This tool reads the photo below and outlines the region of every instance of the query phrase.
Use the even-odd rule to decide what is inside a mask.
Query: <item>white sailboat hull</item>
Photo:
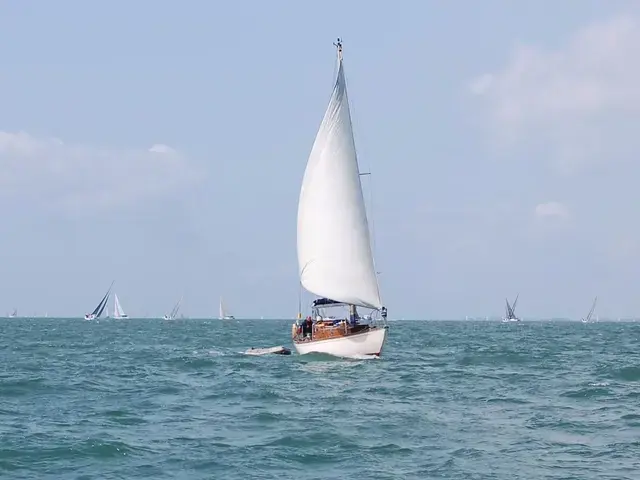
[[[86,314],[84,318],[86,320],[92,320],[96,318],[96,316],[92,314]]]
[[[316,341],[294,342],[294,346],[298,354],[302,355],[310,353],[323,353],[340,357],[353,357],[369,355],[373,355],[380,356],[388,333],[388,328],[384,327],[378,327],[364,332],[342,337]]]

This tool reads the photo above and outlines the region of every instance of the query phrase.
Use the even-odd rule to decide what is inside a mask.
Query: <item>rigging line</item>
[[[302,284],[303,283],[299,282],[298,301],[298,308],[297,319],[301,319],[302,317],[301,307],[302,299]]]
[[[360,170],[361,158],[357,149],[359,135],[356,131],[354,119],[358,118],[354,102],[352,100],[347,93],[348,107],[350,111],[349,115],[351,123],[351,128],[354,141],[354,148],[358,165],[358,170],[360,177],[365,176],[370,176],[369,187],[369,205],[370,215],[367,216],[372,244],[371,246],[374,259],[374,267],[375,265],[376,250],[375,233],[375,223],[373,211],[373,184],[371,178],[371,167],[368,172],[363,172]],[[346,92],[348,92],[348,82],[346,72],[343,71],[344,88]],[[344,60],[342,60],[343,68],[344,70]],[[336,76],[336,72],[334,72],[334,79]],[[371,165],[367,160],[367,165]],[[360,179],[361,187],[362,189],[362,182]],[[341,37],[338,41],[342,42]]]
[[[375,265],[375,260],[377,256],[375,225],[374,202],[374,196],[373,175],[369,175],[369,200],[371,215],[371,226],[372,248],[373,252],[372,252],[374,259],[374,267]],[[376,276],[378,273],[376,270]]]

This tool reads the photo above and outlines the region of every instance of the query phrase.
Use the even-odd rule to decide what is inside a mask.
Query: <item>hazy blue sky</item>
[[[392,317],[453,317],[502,313],[504,298],[520,292],[519,314],[583,316],[597,293],[600,316],[640,314],[640,228],[637,224],[640,132],[640,8],[637,2],[570,0],[559,2],[467,1],[373,2],[87,0],[5,0],[0,5],[0,313],[17,306],[23,314],[81,315],[93,308],[112,279],[124,308],[132,315],[163,315],[184,292],[184,312],[192,316],[216,315],[220,293],[236,316],[295,316],[297,306],[296,210],[301,178],[334,81],[334,37],[344,37],[346,71],[361,168],[374,174],[364,181],[368,196],[372,185],[376,257],[383,299]]]

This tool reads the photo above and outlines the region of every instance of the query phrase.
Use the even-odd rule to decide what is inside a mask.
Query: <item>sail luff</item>
[[[306,290],[319,296],[332,299],[343,303],[378,309],[382,307],[371,247],[370,235],[358,165],[343,66],[341,45],[338,43],[338,72],[331,98],[316,136],[307,164],[300,193],[298,212],[298,256],[300,280]]]

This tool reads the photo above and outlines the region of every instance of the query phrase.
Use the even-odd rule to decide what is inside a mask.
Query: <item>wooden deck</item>
[[[350,336],[361,332],[365,330],[369,329],[369,325],[359,325],[351,326],[345,321],[335,325],[331,322],[317,322],[313,324],[312,334],[311,338],[306,337],[302,337],[302,333],[293,338],[295,342],[304,342],[325,340]]]

